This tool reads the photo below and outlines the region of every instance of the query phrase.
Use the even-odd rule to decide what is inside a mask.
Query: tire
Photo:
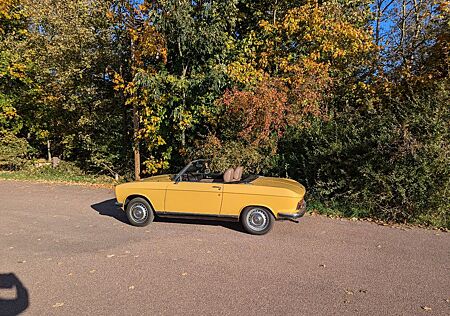
[[[131,225],[140,227],[145,226],[149,224],[153,221],[155,216],[153,209],[147,200],[143,198],[138,197],[133,199],[129,202],[126,207],[126,214],[129,221]]]
[[[253,206],[247,208],[242,212],[241,217],[241,223],[246,232],[255,235],[263,235],[267,233],[272,229],[275,219],[271,212],[267,209],[263,207]]]

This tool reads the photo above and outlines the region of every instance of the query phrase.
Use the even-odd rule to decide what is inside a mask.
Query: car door
[[[182,213],[208,215],[218,215],[220,212],[222,200],[223,183],[215,183],[193,182],[182,181],[175,183],[170,183],[167,187],[165,202],[165,212],[172,213]]]

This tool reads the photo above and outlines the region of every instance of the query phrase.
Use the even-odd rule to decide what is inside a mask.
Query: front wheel
[[[241,222],[244,228],[248,233],[256,235],[263,235],[267,233],[272,229],[275,219],[271,212],[267,209],[262,207],[249,207],[242,212],[241,218]]]
[[[132,225],[141,227],[150,224],[154,219],[154,213],[152,208],[150,204],[144,199],[138,197],[131,200],[127,205],[126,210],[126,214],[129,221]]]

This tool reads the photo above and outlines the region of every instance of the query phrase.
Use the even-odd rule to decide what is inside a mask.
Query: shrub
[[[30,151],[30,147],[28,143],[25,139],[18,137],[11,133],[5,132],[0,134],[0,169],[5,169],[14,170],[19,169],[26,163],[26,159]]]
[[[314,198],[329,205],[340,205],[345,216],[368,216],[390,221],[403,222],[418,222],[450,228],[450,145],[450,110],[448,106],[448,91],[441,87],[422,94],[412,92],[403,94],[397,93],[395,98],[385,97],[382,106],[372,111],[341,112],[328,122],[312,119],[309,128],[297,129],[287,134],[279,146],[289,175],[306,183]]]

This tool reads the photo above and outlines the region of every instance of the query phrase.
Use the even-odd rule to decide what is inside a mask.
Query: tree
[[[139,84],[141,76],[154,76],[157,72],[158,64],[166,62],[166,54],[165,41],[163,37],[157,30],[154,24],[155,12],[154,4],[149,1],[144,1],[139,5],[132,1],[117,1],[110,12],[110,17],[117,27],[118,42],[121,42],[126,48],[124,53],[126,54],[121,63],[119,69],[113,69],[114,83],[116,84],[115,89],[123,91],[125,100],[124,106],[131,106],[133,111],[133,138],[134,166],[135,179],[139,181],[141,172],[140,143],[140,139],[143,135],[140,126],[141,116],[140,109],[147,104],[148,100],[147,94],[140,89]],[[155,121],[151,121],[152,129],[156,129],[158,126]]]
[[[130,100],[137,103],[139,115],[139,127],[138,138],[144,148],[146,172],[151,174],[168,167],[169,159],[181,160],[185,155],[194,135],[202,132],[202,124],[208,116],[215,100],[222,92],[228,82],[225,75],[225,67],[228,47],[230,43],[235,11],[235,1],[201,1],[197,2],[183,1],[149,1],[137,6],[130,5],[125,14],[116,11],[118,20],[125,16],[125,25],[136,25],[130,28],[135,29],[138,37],[145,37],[145,29],[138,26],[147,23],[153,34],[149,38],[160,38],[159,44],[151,47],[155,49],[153,57],[143,59],[143,63],[130,78],[128,82],[133,84],[127,89],[139,98]],[[139,16],[138,23],[131,17],[134,13]],[[125,79],[122,88],[126,89],[127,84]],[[117,76],[117,83],[121,83],[122,79]],[[136,51],[143,51],[142,47]]]
[[[0,134],[9,133],[18,134],[23,126],[22,118],[18,112],[17,107],[20,102],[22,96],[27,93],[32,83],[29,73],[32,66],[31,60],[20,57],[20,49],[27,37],[28,33],[27,31],[26,14],[21,3],[17,0],[9,0],[0,2]]]
[[[354,89],[371,65],[371,57],[376,50],[370,33],[363,28],[366,24],[368,7],[363,0],[353,10],[338,2],[325,2],[321,4],[310,1],[296,6],[282,2],[282,6],[259,12],[261,16],[271,18],[258,21],[257,26],[252,28],[246,23],[246,36],[237,41],[235,57],[227,66],[227,72],[237,87],[227,93],[218,105],[225,113],[217,124],[217,128],[208,139],[209,143],[205,148],[217,146],[217,150],[230,147],[225,142],[243,142],[243,147],[254,150],[254,157],[261,157],[262,165],[254,159],[245,167],[257,170],[268,168],[276,163],[275,159],[268,161],[262,151],[275,156],[279,138],[288,125],[303,126],[308,124],[307,118],[312,115],[326,119],[334,92],[341,90],[346,91]]]
[[[127,134],[126,128],[122,131],[121,119],[124,114],[114,98],[113,84],[107,70],[112,65],[118,65],[117,50],[112,41],[112,25],[106,15],[111,4],[110,1],[77,0],[64,2],[51,0],[33,1],[24,0],[23,6],[28,16],[28,36],[21,55],[33,60],[34,68],[33,79],[36,85],[36,95],[21,106],[20,112],[24,119],[24,132],[28,134],[30,142],[42,152],[46,151],[46,143],[50,141],[53,154],[68,160],[75,160],[84,167],[103,171],[113,168],[120,169],[126,148],[121,140],[122,136]]]

